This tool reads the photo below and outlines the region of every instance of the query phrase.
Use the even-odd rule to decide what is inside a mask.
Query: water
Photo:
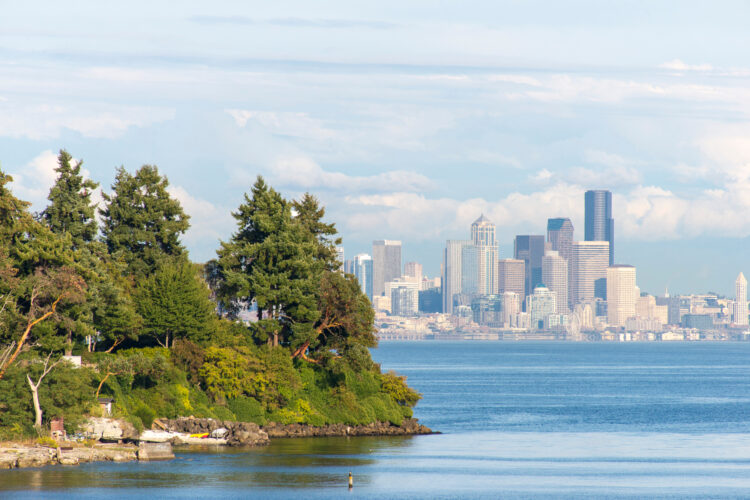
[[[673,343],[591,344],[504,342],[384,342],[373,354],[383,367],[408,375],[410,384],[425,395],[415,411],[421,421],[444,435],[379,438],[331,438],[275,440],[269,447],[245,450],[229,449],[179,452],[176,460],[162,463],[88,464],[82,466],[0,471],[0,498],[130,498],[134,497],[171,498],[457,498],[538,497],[601,498],[750,497],[750,343]],[[350,493],[346,487],[346,475],[352,470],[356,485]]]

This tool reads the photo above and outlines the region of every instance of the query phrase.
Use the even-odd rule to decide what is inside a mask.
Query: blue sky
[[[220,238],[228,239],[234,227],[230,214],[259,173],[290,198],[309,190],[321,199],[343,236],[347,256],[369,251],[372,239],[402,239],[405,259],[422,261],[428,274],[438,274],[444,239],[467,238],[469,224],[483,212],[498,225],[501,257],[510,256],[514,234],[542,234],[548,217],[571,216],[579,239],[583,236],[583,192],[593,187],[613,190],[617,262],[637,265],[640,288],[651,293],[716,291],[733,296],[733,280],[741,269],[748,275],[750,230],[750,6],[745,2],[537,2],[533,1],[457,2],[129,2],[104,6],[101,2],[0,2],[0,165],[15,177],[14,191],[41,210],[54,175],[54,153],[63,147],[82,160],[90,176],[109,191],[117,165],[133,170],[144,164],[157,164],[192,218],[193,228],[184,238],[195,261],[211,258]]]

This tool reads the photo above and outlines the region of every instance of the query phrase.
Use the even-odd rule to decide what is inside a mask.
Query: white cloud
[[[131,127],[139,127],[174,118],[174,110],[162,108],[154,108],[138,106],[55,104],[25,104],[19,105],[12,101],[0,102],[0,136],[38,140],[57,138],[66,129],[77,132],[87,138],[115,138],[123,134]]]
[[[190,216],[190,227],[186,233],[184,240],[189,245],[206,245],[210,242],[213,247],[218,246],[219,239],[227,239],[234,229],[234,220],[231,215],[231,209],[215,205],[209,201],[194,197],[183,188],[179,186],[169,186],[167,190],[171,196],[178,200],[186,213]]]
[[[690,65],[685,63],[679,59],[674,59],[674,60],[660,64],[659,67],[665,69],[677,71],[696,71],[707,72],[712,70],[714,68],[708,64]]]
[[[541,170],[530,176],[531,180],[536,183],[545,183],[552,179],[554,174],[547,169],[545,168]]]
[[[43,210],[47,203],[47,197],[51,188],[54,184],[57,177],[55,170],[58,166],[57,159],[57,155],[49,150],[45,150],[25,165],[11,172],[11,174],[14,180],[11,186],[14,195],[18,198],[32,203],[32,210],[37,211]]]
[[[311,159],[304,157],[292,157],[278,159],[271,167],[273,181],[282,185],[305,189],[338,190],[349,192],[368,191],[372,192],[385,191],[421,191],[433,188],[433,182],[423,175],[414,172],[401,170],[387,171],[376,175],[366,176],[354,176],[339,172],[330,172],[325,170]]]
[[[320,141],[330,140],[337,136],[336,132],[325,127],[322,122],[310,117],[307,113],[297,112],[285,112],[257,111],[237,109],[229,109],[225,111],[234,119],[238,126],[245,127],[249,121],[256,122],[272,133],[302,138],[308,138]]]

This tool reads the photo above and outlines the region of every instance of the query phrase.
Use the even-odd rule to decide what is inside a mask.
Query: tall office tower
[[[526,297],[527,305],[526,310],[530,316],[532,329],[543,329],[544,321],[549,315],[555,314],[556,308],[556,294],[541,284],[540,286],[535,287],[533,293]]]
[[[561,256],[558,251],[548,250],[545,254],[542,260],[542,281],[547,287],[551,291],[556,294],[556,313],[560,314],[564,314],[569,311],[568,304],[568,261]]]
[[[472,296],[480,294],[480,260],[482,256],[480,248],[470,243],[462,247],[461,260],[461,294]]]
[[[483,295],[494,294],[497,289],[497,272],[496,270],[498,251],[497,243],[495,239],[495,225],[482,214],[479,218],[472,223],[471,228],[471,238],[474,245],[478,248],[479,256],[479,263],[478,294]]]
[[[336,250],[337,259],[340,264],[339,268],[340,272],[345,272],[344,266],[345,262],[344,246],[338,246],[337,245]]]
[[[607,289],[607,311],[608,323],[612,326],[625,326],[627,319],[635,316],[635,310],[637,289],[636,284],[636,267],[629,265],[615,265],[607,268],[607,281],[606,285]]]
[[[544,254],[545,246],[545,239],[543,235],[517,235],[514,241],[514,258],[525,261],[525,287],[524,296],[532,293],[536,285],[542,284],[542,258]]]
[[[517,294],[521,297],[521,302],[525,297],[525,261],[517,259],[502,259],[498,261],[498,282],[499,280],[498,293],[502,294],[509,291]]]
[[[365,293],[370,300],[373,301],[373,260],[371,256],[367,254],[357,254],[354,259],[354,273],[360,284],[363,293]]]
[[[401,242],[390,240],[377,240],[373,242],[373,295],[376,296],[383,294],[385,290],[385,283],[401,276],[402,271],[401,256]]]
[[[346,259],[344,262],[344,273],[347,274],[355,274],[354,261],[353,259]]]
[[[404,276],[414,279],[414,282],[421,283],[422,279],[422,265],[417,262],[406,262],[404,269]]]
[[[572,244],[574,240],[574,228],[569,218],[549,218],[547,228],[547,240],[551,250],[559,252],[561,257],[569,261],[571,256],[572,248]]]
[[[464,246],[471,245],[471,241],[461,240],[447,240],[444,255],[442,270],[443,273],[441,281],[442,289],[443,312],[449,314],[453,314],[453,300],[454,296],[461,293],[462,273],[462,254]]]
[[[577,241],[572,244],[571,264],[572,268],[571,276],[573,280],[572,289],[572,297],[568,298],[571,308],[580,303],[593,300],[597,297],[606,299],[606,288],[607,269],[609,265],[609,243],[605,241]]]
[[[498,293],[501,294],[508,292],[517,293],[521,298],[521,302],[525,297],[525,264],[524,260],[516,259],[502,259],[498,261],[498,282],[499,280]]]
[[[614,265],[614,221],[612,217],[612,195],[610,191],[604,190],[590,190],[585,193],[585,241],[609,241],[609,266]]]
[[[735,313],[734,323],[737,325],[748,325],[748,312],[747,289],[747,281],[741,271],[736,280],[736,290]]]

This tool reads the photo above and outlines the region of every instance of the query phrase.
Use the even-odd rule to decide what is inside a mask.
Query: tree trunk
[[[34,426],[38,429],[40,429],[42,425],[42,410],[40,406],[38,394],[38,383],[36,386],[32,381],[28,374],[27,376],[27,380],[30,387],[32,393],[32,397],[35,413],[35,421]]]

